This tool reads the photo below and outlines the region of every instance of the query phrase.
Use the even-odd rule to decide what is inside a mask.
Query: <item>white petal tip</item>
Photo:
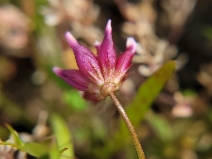
[[[106,26],[106,31],[111,32],[112,30],[111,23],[111,19],[109,19]]]
[[[73,45],[77,44],[77,41],[70,32],[66,32],[65,36],[69,44],[69,45],[73,46]]]
[[[126,44],[127,48],[131,48],[133,53],[134,52],[136,51],[137,44],[134,38],[132,37],[128,37],[127,39],[127,43]]]
[[[55,74],[59,75],[62,69],[58,67],[53,67],[52,69]]]

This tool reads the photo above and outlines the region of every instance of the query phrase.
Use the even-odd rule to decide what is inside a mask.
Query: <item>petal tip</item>
[[[111,23],[111,19],[109,19],[106,26],[106,30],[104,31],[108,32],[111,32],[112,30]]]
[[[60,75],[62,69],[58,67],[53,67],[52,70],[56,75]]]
[[[127,48],[131,48],[133,53],[137,51],[136,50],[137,44],[134,38],[132,37],[128,37],[127,39],[127,43],[126,44]]]
[[[77,41],[70,32],[66,32],[65,36],[67,41],[68,41],[68,43],[71,47],[77,44]]]

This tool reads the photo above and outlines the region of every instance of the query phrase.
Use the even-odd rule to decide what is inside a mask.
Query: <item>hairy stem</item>
[[[116,107],[117,108],[125,123],[128,129],[133,140],[134,145],[136,149],[139,159],[146,159],[142,148],[137,136],[135,130],[128,117],[123,108],[121,104],[117,98],[114,93],[110,93],[110,97],[113,101],[115,103]]]

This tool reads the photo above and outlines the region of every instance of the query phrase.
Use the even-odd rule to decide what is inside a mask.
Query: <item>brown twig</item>
[[[142,148],[137,136],[135,130],[128,117],[123,108],[121,104],[117,98],[114,93],[110,93],[110,97],[113,101],[116,106],[116,108],[117,108],[125,123],[128,129],[133,140],[134,145],[136,149],[137,153],[139,157],[139,159],[146,159]]]

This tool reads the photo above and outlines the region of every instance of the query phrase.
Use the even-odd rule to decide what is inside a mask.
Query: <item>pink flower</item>
[[[118,90],[127,76],[127,72],[130,66],[132,58],[135,53],[136,49],[136,44],[135,40],[131,37],[127,38],[126,51],[117,58],[113,43],[112,36],[111,20],[109,20],[106,27],[105,31],[105,35],[102,43],[96,42],[95,46],[97,50],[97,57],[88,49],[84,46],[78,43],[76,39],[68,32],[66,34],[66,38],[69,44],[73,50],[75,55],[76,60],[79,70],[63,70],[57,67],[53,68],[54,73],[64,80],[69,84],[79,90],[84,92],[83,97],[88,100],[96,102],[100,101],[106,98],[109,94],[114,92]]]

